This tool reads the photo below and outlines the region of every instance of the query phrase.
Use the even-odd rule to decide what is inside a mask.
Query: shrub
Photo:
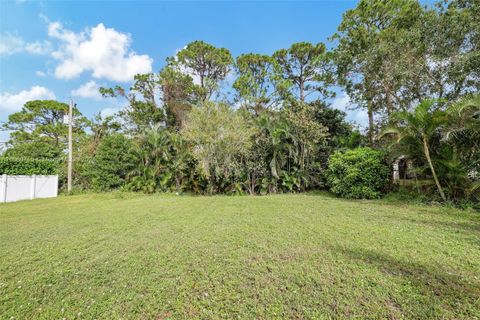
[[[188,142],[194,146],[192,153],[193,157],[196,161],[197,170],[209,183],[209,189],[219,191],[225,189],[223,184],[230,182],[242,172],[242,159],[246,158],[252,149],[252,139],[256,131],[248,122],[243,115],[226,104],[222,103],[206,103],[194,109],[190,113],[182,133]]]
[[[102,139],[97,149],[96,154],[87,168],[87,176],[90,177],[92,186],[95,190],[104,191],[121,187],[125,182],[127,174],[134,168],[136,160],[133,154],[132,147],[133,149],[132,143],[128,138],[120,134],[112,134]]]
[[[384,159],[384,153],[368,148],[356,148],[358,149],[349,150],[345,152],[337,151],[330,157],[328,169],[326,173],[328,183],[332,192],[341,197],[359,199],[364,198],[368,199],[379,198],[386,188],[389,181],[389,168]]]
[[[47,160],[23,158],[5,157],[0,157],[0,174],[17,175],[51,175],[57,173],[58,166],[58,162],[53,160]]]

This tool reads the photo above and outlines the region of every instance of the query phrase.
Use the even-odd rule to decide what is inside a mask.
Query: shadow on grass
[[[336,246],[332,248],[335,252],[340,253],[350,260],[370,265],[376,268],[384,274],[404,280],[415,288],[423,297],[427,298],[427,302],[432,304],[431,307],[437,307],[450,309],[455,313],[459,312],[464,316],[473,316],[480,308],[480,283],[477,281],[476,283],[468,282],[459,276],[451,274],[437,268],[409,261],[402,261],[383,253],[379,253],[371,250],[360,248],[353,249]]]
[[[479,237],[480,242],[480,222],[475,219],[464,219],[460,222],[452,221],[443,221],[431,219],[425,220],[396,215],[384,215],[381,217],[388,219],[403,223],[403,222],[432,227],[437,228],[444,228],[451,229],[455,231],[466,232],[472,232]],[[423,215],[418,217],[423,218]]]
[[[446,228],[453,229],[460,231],[475,232],[480,236],[480,223],[474,222],[475,221],[467,222],[455,222],[447,221],[429,220],[431,221],[403,218],[403,220],[414,223],[421,224],[429,226]]]

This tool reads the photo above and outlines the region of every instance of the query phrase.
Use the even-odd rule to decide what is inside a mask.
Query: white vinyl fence
[[[56,197],[58,193],[58,175],[34,175],[30,176],[24,175],[8,175],[4,174],[0,176],[0,202],[10,202],[28,199],[43,198]]]

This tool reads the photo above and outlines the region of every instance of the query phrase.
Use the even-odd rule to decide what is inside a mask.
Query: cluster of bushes
[[[337,195],[345,198],[367,199],[378,198],[387,190],[390,183],[390,170],[386,160],[386,153],[366,147],[336,150],[332,155],[322,153],[323,149],[316,149],[316,156],[304,163],[302,171],[294,141],[282,141],[278,131],[273,131],[278,140],[273,143],[271,133],[249,127],[241,120],[233,118],[230,128],[212,125],[211,134],[205,121],[189,125],[184,132],[185,137],[160,127],[152,128],[136,139],[131,139],[117,133],[106,136],[100,143],[93,158],[77,172],[87,178],[90,188],[101,191],[111,190],[117,188],[148,193],[170,191],[181,192],[243,194],[262,194],[284,192],[295,192],[318,188],[328,188]],[[277,123],[286,137],[289,129],[286,123]],[[209,110],[209,120],[214,123],[214,117]],[[225,125],[227,118],[221,118]],[[188,140],[190,136],[195,140]],[[202,117],[208,115],[196,115]]]
[[[478,177],[478,140],[470,138],[478,135],[478,97],[443,107],[434,101],[422,103],[410,113],[393,114],[390,127],[385,127],[381,136],[387,140],[373,148],[364,147],[366,138],[345,121],[345,114],[321,104],[295,102],[287,104],[279,110],[254,113],[245,108],[236,109],[227,103],[201,102],[190,110],[180,126],[169,126],[164,123],[158,123],[134,130],[125,130],[113,117],[90,122],[91,133],[81,132],[75,141],[74,166],[74,188],[101,191],[120,189],[149,193],[170,191],[177,192],[241,194],[261,194],[304,191],[326,187],[340,197],[359,199],[379,198],[391,188],[390,163],[400,153],[407,154],[416,160],[414,170],[423,179],[422,194],[433,199],[439,198],[441,189],[445,199],[452,201],[477,201],[479,188]],[[43,148],[24,148],[26,143],[8,149],[5,156],[0,157],[0,172],[13,175],[50,174],[59,173],[61,182],[65,183],[65,152],[49,160],[12,157],[18,153],[48,150],[51,143],[43,143],[40,139],[34,142]]]
[[[104,191],[117,188],[148,193],[169,191],[178,192],[244,194],[261,194],[285,192],[297,192],[320,188],[328,188],[339,196],[349,198],[379,198],[388,188],[390,181],[390,171],[385,152],[365,147],[356,148],[362,141],[351,144],[351,137],[359,134],[354,131],[345,130],[340,137],[326,134],[330,131],[319,122],[311,124],[312,132],[294,126],[295,117],[302,113],[297,109],[295,115],[284,112],[254,116],[241,110],[234,110],[225,104],[213,104],[201,105],[191,113],[183,128],[178,133],[162,126],[154,126],[133,137],[117,133],[111,133],[102,138],[97,146],[93,156],[88,162],[78,165],[76,173],[84,181],[83,188]],[[349,147],[337,142],[335,146],[328,147],[332,139],[350,141]],[[299,134],[309,135],[308,143],[300,139]],[[336,126],[341,125],[344,120],[339,116]],[[325,109],[321,112],[337,112],[330,109]]]
[[[288,109],[274,113],[267,113],[257,116],[243,110],[235,110],[225,103],[207,103],[198,106],[191,111],[181,130],[173,130],[162,125],[156,125],[130,136],[112,131],[102,137],[93,148],[91,139],[78,151],[81,160],[75,164],[77,184],[83,188],[103,191],[118,188],[148,193],[166,191],[203,193],[250,194],[262,194],[282,192],[296,192],[325,187],[326,176],[322,173],[327,169],[329,155],[342,144],[332,144],[333,139],[352,142],[349,136],[354,132],[344,119],[344,113],[321,106],[323,115],[329,115],[329,123],[325,124],[320,116],[316,118],[307,116],[305,109],[310,112],[313,108],[309,105],[290,107],[295,109],[295,113]],[[343,127],[341,131],[327,126]],[[86,156],[87,152],[94,155],[90,157]]]
[[[191,145],[179,135],[170,133],[163,128],[155,128],[148,131],[137,140],[131,140],[120,134],[113,134],[104,138],[98,146],[96,154],[81,173],[89,178],[90,187],[101,192],[117,188],[148,193],[171,191],[177,192],[247,194],[262,194],[284,192],[295,192],[318,188],[327,188],[340,197],[360,199],[380,198],[390,187],[390,170],[385,152],[365,147],[338,150],[325,159],[318,158],[316,163],[310,163],[307,171],[301,171],[293,156],[288,160],[288,153],[277,152],[272,154],[272,144],[267,143],[265,136],[261,145],[258,131],[254,137],[247,136],[248,141],[235,143],[238,149],[226,146],[225,136],[218,141],[218,147],[212,140],[205,145],[198,141],[196,145]],[[236,139],[243,139],[236,134],[248,134],[242,126],[234,129]],[[289,150],[292,145],[286,145],[284,150]]]
[[[47,159],[16,158],[12,157],[5,157],[3,155],[0,159],[0,174],[15,175],[48,175],[57,174],[59,165],[58,161]]]
[[[449,201],[477,200],[479,188],[478,177],[467,175],[478,171],[478,149],[468,143],[477,143],[467,138],[479,134],[475,100],[462,101],[462,127],[458,129],[458,114],[451,111],[461,108],[455,103],[440,113],[434,102],[424,103],[411,113],[401,114],[412,122],[394,122],[383,130],[383,135],[393,148],[389,150],[387,144],[375,148],[363,147],[366,138],[344,121],[345,113],[317,104],[293,103],[278,111],[255,114],[245,109],[234,109],[228,104],[211,102],[199,104],[189,112],[181,127],[169,127],[161,123],[136,131],[125,132],[113,119],[103,119],[91,124],[92,134],[85,134],[75,142],[74,186],[78,189],[101,191],[120,189],[149,193],[170,191],[177,192],[241,194],[261,194],[303,191],[325,187],[340,197],[359,199],[379,198],[392,188],[390,164],[398,153],[410,154],[417,161],[414,169],[423,182],[421,193],[434,199],[440,196],[439,189]],[[8,154],[22,151],[23,148],[11,148],[0,160],[0,173],[15,175],[50,174],[59,173],[61,181],[65,181],[65,154],[50,160],[12,157]],[[417,113],[421,113],[424,124],[413,118]],[[428,132],[421,132],[422,128],[430,128]],[[400,135],[402,139],[389,139]]]

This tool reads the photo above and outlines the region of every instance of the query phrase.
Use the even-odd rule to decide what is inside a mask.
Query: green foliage
[[[52,175],[57,174],[58,168],[58,162],[52,160],[46,159],[17,158],[8,157],[2,156],[0,159],[0,174],[15,175]]]
[[[217,48],[202,41],[194,41],[188,45],[175,56],[167,59],[168,65],[157,74],[139,74],[135,76],[133,86],[128,90],[118,85],[112,88],[100,88],[100,93],[105,97],[121,97],[127,100],[128,106],[119,113],[132,133],[138,134],[159,124],[163,124],[178,131],[182,127],[188,112],[194,103],[208,101],[218,89],[220,81],[224,80],[230,70],[233,63],[233,59],[229,51],[224,48]],[[194,84],[192,76],[198,77],[200,81],[199,85]]]
[[[352,149],[361,146],[363,138],[359,131],[353,131],[352,125],[345,120],[346,114],[345,112],[331,108],[321,101],[316,101],[311,103],[310,102],[312,114],[314,115],[314,121],[326,128],[325,137],[321,144],[318,145],[318,156],[320,163],[321,161],[322,168],[326,168],[329,156],[336,150],[340,148],[345,148]]]
[[[35,141],[13,142],[11,146],[7,149],[3,155],[8,157],[21,158],[46,159],[57,159],[61,158],[63,146],[61,146],[45,142],[46,141],[39,141],[35,140]]]
[[[351,149],[357,148],[366,145],[366,137],[358,130],[353,130],[349,135],[345,136],[340,136],[338,139],[338,143],[337,147]]]
[[[369,118],[369,142],[373,146],[375,129],[374,114],[390,113],[401,106],[408,106],[412,99],[412,92],[405,92],[405,69],[399,69],[399,53],[406,51],[407,44],[399,45],[401,38],[409,39],[405,32],[411,29],[418,33],[420,26],[419,22],[423,10],[417,1],[405,0],[393,0],[389,1],[377,0],[363,0],[358,2],[356,8],[346,11],[336,33],[332,38],[339,42],[333,53],[335,62],[338,82],[344,87],[351,100],[358,106],[367,110]],[[412,43],[412,47],[418,48],[423,44],[420,42]],[[418,86],[418,82],[413,82]]]
[[[162,97],[167,117],[167,126],[177,129],[181,129],[186,119],[187,114],[191,109],[193,103],[196,102],[196,88],[190,75],[181,72],[170,66],[166,66],[160,73],[160,84],[162,92]]]
[[[331,57],[323,43],[314,44],[306,42],[293,43],[288,49],[281,49],[272,54],[279,67],[278,76],[284,82],[278,82],[277,89],[285,99],[297,99],[304,103],[308,96],[315,93],[322,98],[332,97],[332,92],[329,91],[329,85],[333,84],[334,80],[331,68]]]
[[[445,108],[435,100],[427,100],[418,105],[412,112],[404,111],[392,114],[392,119],[396,125],[384,129],[383,136],[393,136],[395,145],[400,147],[400,150],[412,157],[428,164],[422,169],[429,169],[426,173],[432,176],[443,201],[449,200],[456,201],[462,198],[471,198],[478,201],[480,197],[477,190],[474,186],[479,177],[469,177],[469,173],[479,172],[474,161],[478,161],[479,148],[478,141],[480,130],[480,121],[477,117],[480,107],[478,96],[474,96],[449,105]]]
[[[443,139],[441,140],[455,148],[455,150],[460,161],[464,164],[468,171],[477,173],[477,180],[480,180],[480,94],[475,95],[468,95],[448,106],[446,111],[447,117],[447,123],[442,133]]]
[[[468,171],[453,151],[451,148],[443,148],[442,158],[434,159],[434,164],[437,169],[440,183],[444,187],[447,198],[451,200],[466,199],[470,197],[470,196],[476,200],[480,200],[480,193],[476,192],[470,192],[470,188],[472,187],[472,182],[468,177]]]
[[[343,114],[325,111],[323,115],[316,114],[316,106],[302,102],[311,94],[309,100],[322,104],[320,99],[331,95],[327,87],[332,81],[330,58],[324,44],[297,43],[284,50],[280,50],[273,55],[246,54],[238,57],[235,66],[238,76],[233,86],[237,93],[236,99],[242,107],[237,111],[227,102],[213,103],[209,101],[232,67],[233,60],[228,50],[215,47],[200,40],[189,44],[175,56],[167,59],[168,65],[160,72],[159,76],[142,78],[143,85],[136,83],[128,96],[122,88],[102,89],[103,95],[120,95],[132,100],[137,92],[143,96],[142,103],[155,100],[143,92],[161,91],[161,105],[157,106],[166,114],[166,128],[159,131],[157,123],[141,121],[145,124],[137,129],[134,139],[138,145],[136,156],[139,160],[135,168],[129,175],[127,189],[148,192],[171,190],[174,184],[177,190],[189,189],[195,192],[258,193],[307,190],[321,185],[320,173],[332,148],[327,148],[326,136],[334,140],[344,133]],[[173,148],[171,138],[178,133],[179,146]],[[141,116],[142,112],[134,112],[130,118]],[[192,75],[199,79],[199,84],[193,84]],[[329,128],[322,122],[328,122]],[[331,128],[333,133],[326,133]]]
[[[369,114],[369,130],[370,142],[374,144],[374,134],[376,127],[374,116],[387,117],[396,111],[407,110],[425,100],[433,98],[454,101],[467,94],[480,91],[479,55],[480,31],[478,17],[478,0],[461,0],[439,1],[433,5],[423,7],[419,1],[403,0],[363,0],[358,2],[356,8],[346,11],[333,39],[338,40],[338,45],[333,52],[339,83],[343,85],[352,101],[362,108],[366,108]]]
[[[68,105],[54,100],[36,100],[25,103],[21,111],[9,115],[8,121],[3,124],[3,129],[12,131],[10,135],[9,147],[5,155],[16,157],[59,159],[67,146],[68,129],[68,125],[63,122],[64,115],[68,113]],[[77,141],[85,135],[85,128],[90,122],[75,108],[73,107],[74,137]]]
[[[329,107],[320,101],[315,101],[317,102],[310,103],[314,116],[315,121],[319,123],[328,128],[328,133],[329,135],[327,139],[330,145],[334,146],[338,145],[338,139],[350,136],[352,129],[351,125],[345,120],[346,114],[345,112]]]
[[[279,113],[265,113],[253,118],[252,125],[258,129],[254,137],[254,144],[250,153],[242,165],[243,175],[242,181],[246,191],[251,194],[262,194],[280,192],[294,192],[307,190],[323,186],[322,173],[325,167],[326,158],[330,152],[327,141],[330,136],[334,140],[337,132],[328,133],[324,123],[315,116],[315,106],[299,102],[287,106]]]
[[[86,174],[90,179],[92,188],[96,190],[100,190],[104,191],[118,188],[124,185],[127,174],[134,169],[136,160],[132,150],[132,143],[128,138],[121,134],[112,134],[103,138],[97,147],[96,152],[92,160],[87,166],[88,168]]]
[[[314,106],[299,102],[301,103],[293,103],[284,110],[285,118],[288,124],[292,140],[293,160],[293,164],[299,180],[298,185],[302,186],[299,190],[303,190],[307,187],[311,186],[313,179],[312,173],[316,174],[320,173],[316,170],[320,165],[318,159],[319,146],[325,145],[328,134],[328,129],[321,123],[315,119],[315,111]]]
[[[178,71],[189,72],[194,75],[199,77],[200,84],[197,89],[198,96],[200,101],[204,102],[210,99],[219,86],[219,82],[225,79],[230,70],[233,63],[233,59],[229,50],[225,48],[217,48],[212,45],[202,41],[195,41],[190,43],[183,49],[179,51],[175,57],[167,59],[170,66],[177,67]]]
[[[249,153],[252,147],[252,139],[255,132],[255,128],[251,127],[242,114],[225,104],[206,103],[195,108],[190,114],[187,122],[182,132],[184,136],[193,146],[192,153],[197,165],[196,166],[199,173],[206,178],[212,191],[222,188],[222,183],[227,180],[240,174],[241,164],[245,159]]]
[[[178,133],[169,131],[159,125],[148,130],[137,136],[133,150],[133,155],[136,160],[135,167],[127,174],[128,182],[124,188],[133,191],[140,191],[146,193],[151,193],[161,191],[175,190],[180,192],[189,186],[189,172],[194,171],[190,165],[191,157],[185,141]]]
[[[273,58],[267,55],[255,54],[251,53],[241,55],[237,58],[235,66],[238,76],[232,87],[237,91],[237,100],[240,101],[241,105],[257,114],[269,109],[273,104],[279,100],[279,93],[275,88],[277,81],[276,75],[279,71],[279,66]]]
[[[160,82],[159,75],[151,73],[149,74],[139,74],[135,75],[133,84],[129,91],[118,85],[113,88],[100,88],[99,90],[103,97],[118,97],[126,99],[128,103],[128,107],[123,109],[118,113],[123,119],[129,130],[135,133],[139,132],[157,124],[165,121],[165,114],[163,106],[158,105],[159,95],[158,87]]]
[[[340,197],[359,199],[365,198],[368,199],[379,198],[386,189],[389,182],[389,168],[385,161],[385,153],[368,148],[358,148],[344,152],[340,151],[335,152],[330,158],[329,165],[326,175],[331,191]]]
[[[440,128],[446,123],[446,115],[444,111],[439,108],[439,101],[434,99],[422,101],[412,112],[406,111],[399,111],[392,114],[392,119],[397,126],[385,128],[381,136],[393,136],[397,145],[401,145],[411,150],[422,150],[422,155],[428,164],[430,171],[442,200],[446,202],[446,197],[443,188],[439,181],[432,159],[433,144]]]

